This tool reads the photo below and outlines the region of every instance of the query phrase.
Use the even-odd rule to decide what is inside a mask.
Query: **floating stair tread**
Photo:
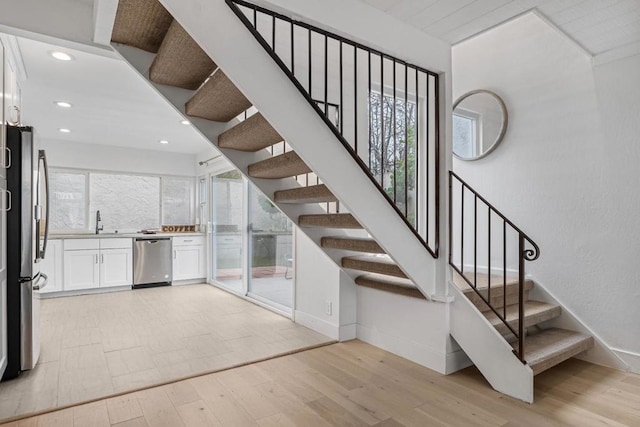
[[[153,82],[193,90],[197,89],[213,72],[217,66],[180,24],[174,20],[168,30],[149,71],[149,77]]]
[[[533,335],[529,335],[525,337],[525,359],[535,375],[540,373],[576,355],[593,347],[594,343],[594,337],[577,332],[555,328],[550,328]],[[517,348],[517,342],[512,345]]]
[[[380,274],[371,273],[359,276],[354,280],[357,285],[376,289],[384,291],[422,299],[426,299],[419,289],[408,279],[399,278]]]
[[[351,214],[344,213],[342,214],[325,214],[301,215],[298,219],[299,226],[306,227],[331,228],[346,229],[361,229],[363,228]]]
[[[293,150],[280,155],[275,156],[253,164],[249,165],[248,170],[248,175],[255,178],[274,179],[279,179],[291,177],[311,172],[311,170]]]
[[[219,122],[228,122],[246,110],[251,107],[251,103],[229,79],[219,67],[213,74],[196,92],[190,100],[186,103],[185,108],[187,115],[206,119]]]
[[[158,0],[119,0],[111,41],[116,43],[120,43],[128,45],[151,52],[156,53],[160,47],[165,36],[173,20],[173,18],[161,4]]]
[[[383,255],[360,255],[358,256],[343,257],[341,261],[342,267],[347,268],[381,274],[405,278],[406,276],[399,267],[389,256]]]
[[[524,328],[530,327],[547,320],[557,317],[561,314],[561,306],[549,304],[537,301],[526,301],[524,305]],[[506,306],[506,320],[513,329],[517,331],[518,323],[519,307],[518,303]],[[484,314],[491,324],[502,334],[506,334],[510,332],[506,325],[503,323],[495,313],[487,310]],[[497,310],[502,316],[503,310]]]
[[[302,187],[278,191],[274,193],[275,201],[279,203],[292,203],[296,204],[313,203],[336,202],[337,199],[324,184]]]
[[[489,276],[487,273],[477,273],[477,279],[476,286],[478,290],[487,289],[490,277],[491,288],[502,286],[504,282],[504,276],[493,274]],[[453,276],[453,282],[461,291],[469,291],[469,285],[457,271],[454,271]],[[512,284],[518,285],[518,276],[507,275],[506,280],[508,288]],[[474,272],[465,272],[464,277],[472,283],[474,283]]]
[[[344,250],[362,252],[381,254],[386,253],[374,239],[366,238],[361,238],[338,236],[336,237],[330,236],[321,238],[321,246],[325,248],[339,249]]]
[[[218,142],[219,147],[248,152],[256,152],[284,140],[278,133],[267,121],[260,113],[256,113],[232,128],[219,135]]]

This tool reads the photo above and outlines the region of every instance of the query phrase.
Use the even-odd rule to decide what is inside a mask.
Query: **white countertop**
[[[108,233],[92,234],[88,233],[66,234],[52,234],[48,237],[52,240],[59,239],[84,239],[107,238],[136,238],[141,237],[153,239],[155,237],[159,238],[164,237],[202,236],[206,234],[199,232],[185,232],[183,233],[158,233],[154,234],[132,233]]]

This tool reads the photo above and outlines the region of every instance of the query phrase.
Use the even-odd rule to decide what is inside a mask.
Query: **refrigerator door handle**
[[[12,194],[10,190],[3,190],[7,193],[7,197],[8,196],[6,200],[7,202],[7,206],[8,207],[4,208],[5,213],[11,211],[12,207]]]
[[[50,204],[49,183],[49,176],[48,165],[45,150],[39,150],[39,160],[41,160],[43,164],[45,192],[46,196],[45,203],[45,222],[44,241],[40,258],[43,259],[45,258],[49,237]]]
[[[9,147],[5,147],[6,152],[5,163],[5,169],[7,169],[11,168],[12,163],[11,154],[11,150]]]
[[[35,285],[34,283],[33,288],[32,286],[33,291],[40,291],[45,288],[48,284],[48,277],[46,274],[42,273],[40,273],[40,275],[43,280],[41,284],[39,280]]]

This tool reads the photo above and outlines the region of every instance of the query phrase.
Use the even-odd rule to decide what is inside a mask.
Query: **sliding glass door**
[[[223,286],[235,292],[244,294],[243,271],[244,266],[243,259],[243,240],[242,235],[244,211],[244,186],[243,179],[240,173],[236,171],[231,171],[211,176],[211,221],[212,225],[211,240],[211,279]]]
[[[292,222],[274,205],[254,187],[249,186],[249,232],[250,252],[249,250],[250,270],[248,288],[249,295],[286,312],[291,312],[293,292],[293,229]]]
[[[210,175],[211,249],[211,282],[235,293],[251,298],[287,314],[291,314],[293,305],[294,260],[293,253],[293,223],[255,187],[246,181],[237,170]]]

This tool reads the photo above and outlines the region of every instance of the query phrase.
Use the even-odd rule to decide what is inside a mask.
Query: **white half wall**
[[[535,15],[529,14],[453,47],[453,99],[470,90],[484,88],[492,90],[503,96],[509,112],[509,128],[502,144],[489,157],[473,162],[454,161],[454,170],[541,245],[541,255],[538,260],[527,264],[527,273],[540,282],[579,319],[619,354],[640,354],[639,328],[640,324],[640,290],[636,258],[640,252],[640,194],[635,187],[639,183],[638,166],[640,159],[640,101],[640,55],[596,66],[578,48]]]
[[[55,140],[39,140],[40,146],[47,151],[47,155],[50,167],[59,168],[67,168],[134,173],[184,176],[196,176],[196,155],[160,151],[144,150],[94,144],[87,144]]]

